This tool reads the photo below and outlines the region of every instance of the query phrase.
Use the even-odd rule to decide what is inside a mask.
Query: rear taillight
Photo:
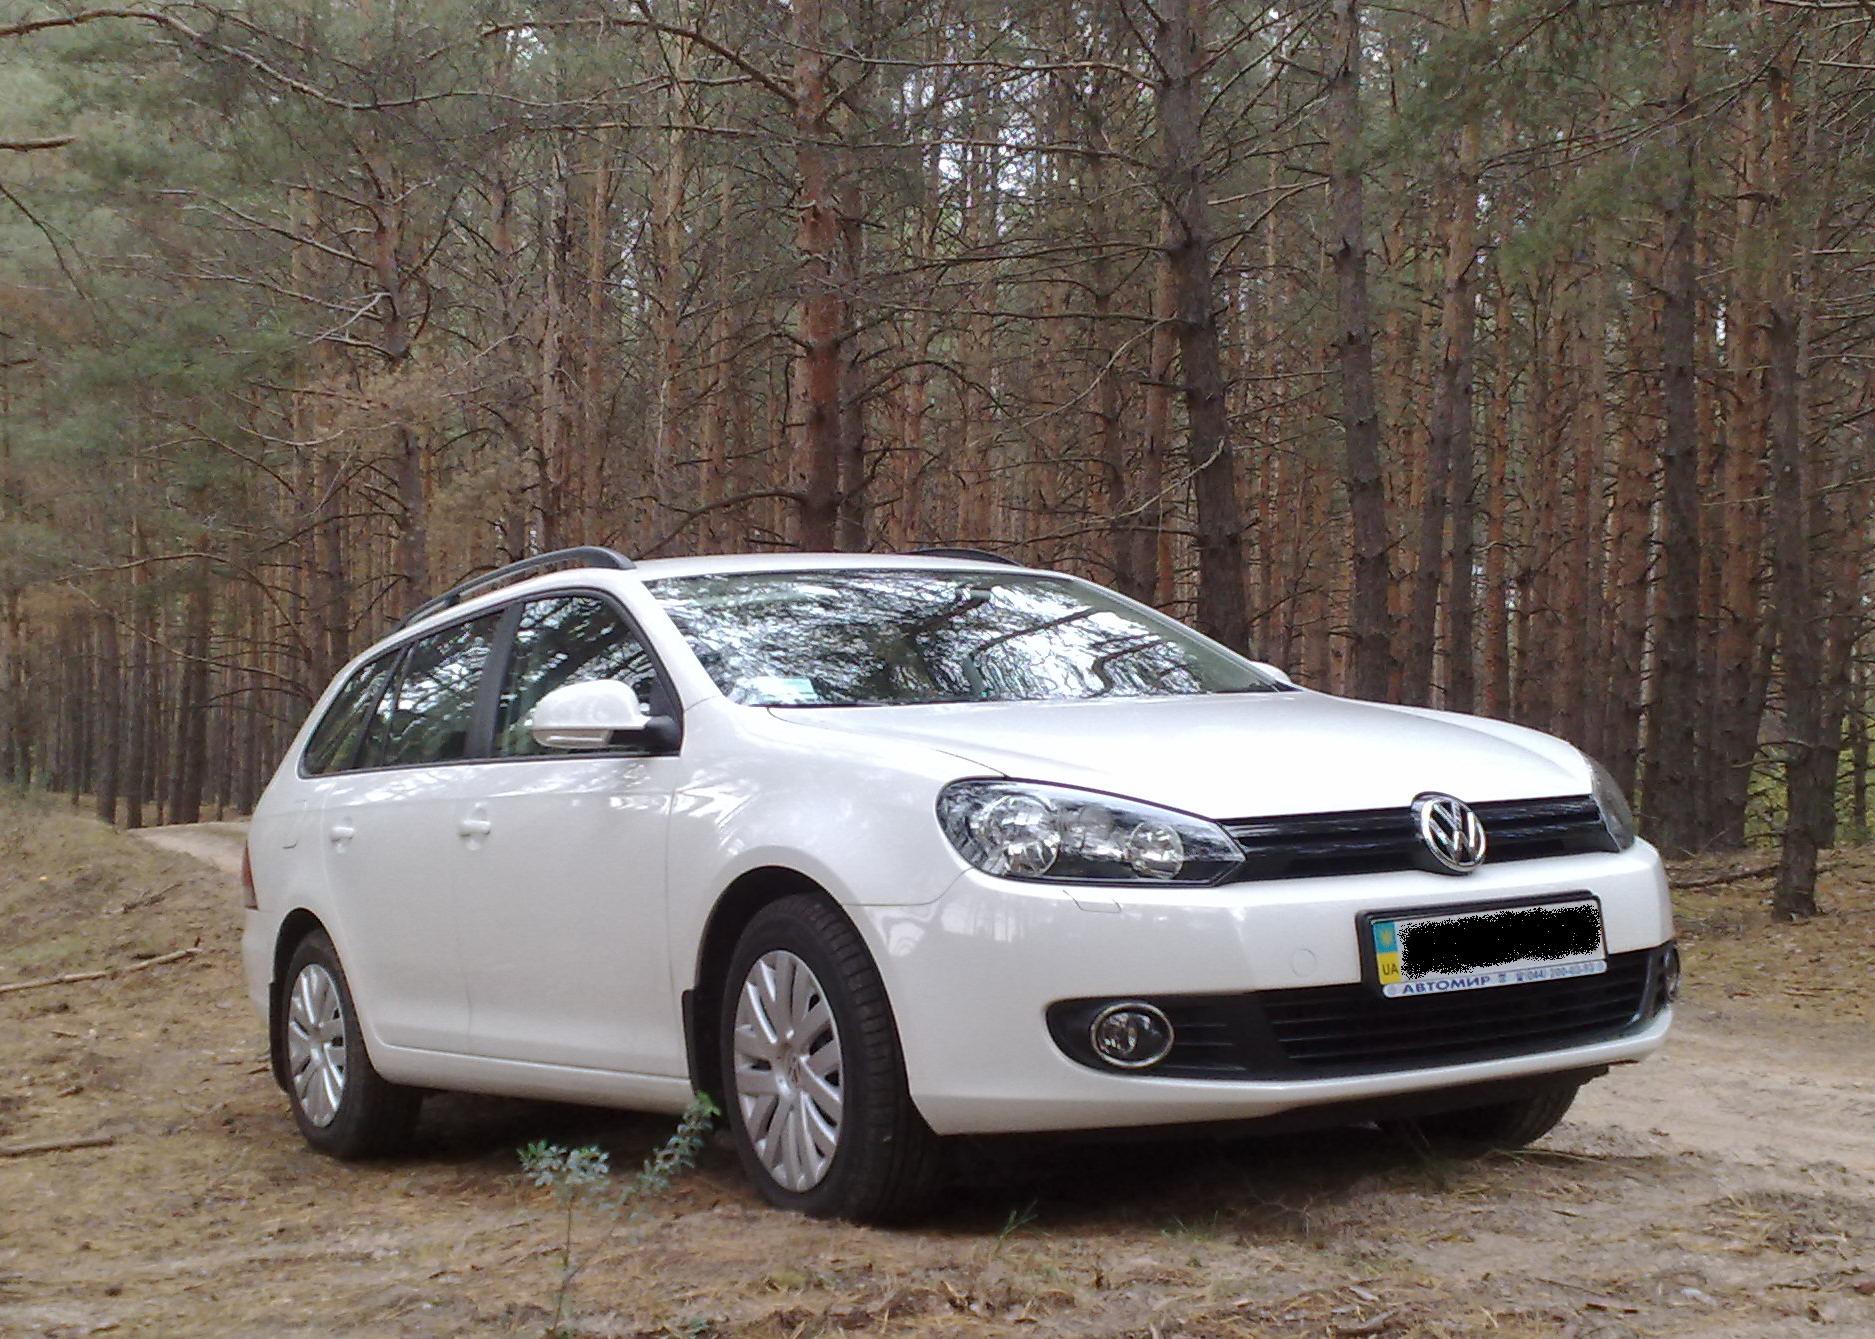
[[[244,843],[241,872],[242,904],[245,909],[258,910],[257,895],[252,871],[251,852],[248,845]]]

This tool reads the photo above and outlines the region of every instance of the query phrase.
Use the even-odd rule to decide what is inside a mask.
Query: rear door
[[[478,758],[484,757],[494,681],[485,677],[503,614],[499,610],[429,633],[406,647],[388,684],[370,713],[351,768],[326,779],[320,826],[327,880],[339,914],[340,949],[362,1015],[386,1044],[459,1053],[467,1047],[469,1006],[458,942],[464,848],[480,836],[470,819],[476,811]]]
[[[600,594],[568,593],[526,601],[514,626],[509,661],[494,704],[491,761],[478,768],[480,813],[489,826],[461,885],[458,923],[471,1009],[471,1046],[477,1055],[635,1073],[682,1075],[685,1071],[679,1019],[666,960],[665,828],[682,761],[626,748],[600,753],[549,753],[532,740],[527,721],[542,696],[564,684],[611,677],[631,684],[652,714],[674,715],[677,706],[644,641],[617,605]]]

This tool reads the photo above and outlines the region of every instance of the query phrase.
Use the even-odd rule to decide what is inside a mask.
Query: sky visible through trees
[[[81,8],[0,0],[0,754],[10,777],[94,797],[100,812],[135,825],[246,805],[333,670],[434,589],[469,572],[565,543],[608,543],[640,557],[714,551],[980,545],[1110,582],[1325,690],[1489,714],[1560,733],[1607,762],[1670,855],[1782,837],[1778,914],[1809,914],[1818,848],[1867,833],[1869,564],[1875,472],[1875,12],[1858,0],[1463,0],[1014,4],[911,0],[347,0]]]

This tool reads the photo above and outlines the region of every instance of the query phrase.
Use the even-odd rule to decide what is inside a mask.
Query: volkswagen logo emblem
[[[1439,793],[1425,793],[1415,799],[1412,809],[1417,834],[1421,843],[1432,859],[1432,867],[1439,872],[1459,874],[1472,872],[1484,859],[1487,847],[1486,833],[1477,815],[1467,804],[1451,796]]]

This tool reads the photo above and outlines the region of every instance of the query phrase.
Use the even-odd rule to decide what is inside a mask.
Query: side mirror
[[[1252,661],[1253,666],[1258,670],[1269,677],[1286,686],[1295,687],[1294,682],[1286,672],[1277,666],[1266,662]]]
[[[625,742],[674,743],[674,724],[669,718],[648,716],[632,687],[615,680],[599,680],[559,686],[540,700],[529,719],[529,730],[536,743],[547,749],[559,751],[583,751],[601,749]],[[616,738],[622,734],[639,738],[624,740]]]

